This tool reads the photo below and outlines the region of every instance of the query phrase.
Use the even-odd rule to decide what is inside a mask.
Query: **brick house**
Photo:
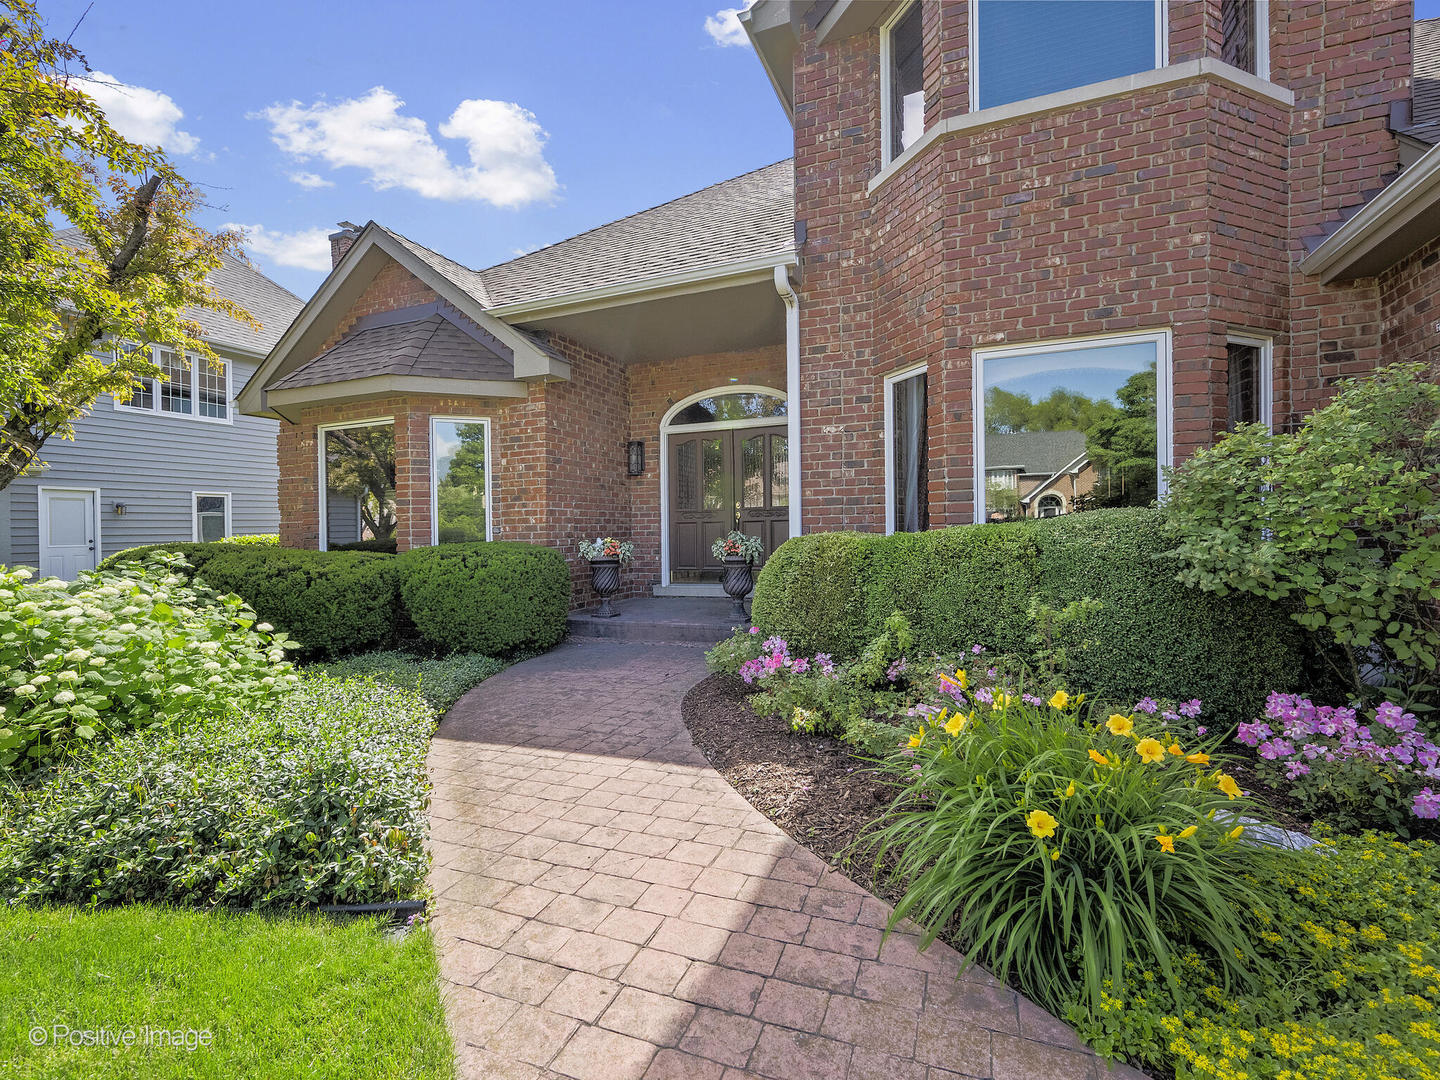
[[[1001,0],[758,0],[741,18],[794,129],[794,157],[488,269],[472,270],[373,223],[332,236],[336,267],[239,397],[243,411],[279,418],[283,542],[317,548],[392,530],[400,548],[470,538],[523,539],[557,546],[573,559],[577,605],[588,597],[574,545],[585,536],[620,534],[637,542],[629,593],[717,590],[708,541],[733,526],[761,536],[768,551],[799,530],[926,528],[995,518],[1006,471],[1025,489],[1005,515],[1068,512],[1084,506],[1148,502],[1164,489],[1162,471],[1243,421],[1289,427],[1328,397],[1337,378],[1440,351],[1440,97],[1440,19],[1415,24],[1410,2],[1207,0],[1016,4]]]

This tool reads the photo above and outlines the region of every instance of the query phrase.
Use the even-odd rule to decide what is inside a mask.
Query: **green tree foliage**
[[[256,326],[245,310],[215,294],[205,282],[225,254],[240,256],[241,235],[233,232],[209,233],[191,221],[200,196],[176,171],[159,148],[139,146],[119,136],[83,88],[90,68],[72,44],[48,38],[31,0],[0,0],[0,362],[0,490],[31,465],[48,438],[70,436],[72,422],[106,392],[127,401],[138,378],[160,375],[147,349],[123,351],[111,361],[92,352],[104,335],[140,344],[161,343],[214,360],[186,309],[209,308]],[[57,218],[78,228],[83,243],[57,244],[52,229]]]
[[[444,542],[469,542],[485,540],[485,463],[484,426],[478,423],[458,425],[459,446],[450,461],[444,475],[437,484],[439,541]]]
[[[1400,364],[1379,371],[1367,379],[1347,381],[1331,404],[1311,414],[1295,434],[1274,434],[1259,425],[1246,425],[1173,471],[1166,515],[1184,582],[1215,593],[1245,592],[1288,603],[1300,625],[1338,643],[1345,658],[1342,674],[1360,694],[1381,669],[1395,681],[1427,689],[1440,655],[1440,390],[1433,371],[1420,364]]]
[[[355,498],[359,501],[363,530],[366,538],[384,539],[394,535],[397,522],[395,501],[396,467],[394,427],[388,424],[326,431],[326,485],[329,492]]]
[[[1148,370],[1135,373],[1115,392],[1121,407],[1098,414],[1086,430],[1087,451],[1098,474],[1094,495],[1099,505],[1142,505],[1152,501],[1158,493],[1157,443],[1157,374],[1152,365]]]
[[[1114,412],[1116,406],[1105,398],[1093,399],[1081,393],[1057,386],[1044,398],[1034,401],[1026,394],[993,387],[986,391],[985,416],[986,430],[991,433],[1010,433],[1044,431],[1088,430],[1097,420]]]

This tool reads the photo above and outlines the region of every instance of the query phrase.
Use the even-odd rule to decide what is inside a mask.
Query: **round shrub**
[[[556,644],[565,634],[571,587],[570,571],[562,555],[554,549],[524,543],[496,542],[444,545],[415,549],[395,557],[403,603],[421,636],[432,645],[445,650],[500,655],[521,649],[544,649]]]
[[[210,554],[196,574],[215,590],[237,593],[264,619],[287,632],[297,643],[303,655],[328,657],[389,645],[394,635],[397,613],[396,559],[389,555],[361,552],[319,552],[300,549],[232,546],[226,551]]]
[[[846,658],[856,655],[873,633],[868,631],[860,592],[872,548],[885,538],[857,532],[812,533],[787,540],[769,557],[756,580],[751,619],[758,626],[791,642],[799,653],[823,652]]]
[[[330,545],[329,551],[362,551],[395,554],[397,550],[397,542],[394,537],[363,540],[349,543]]]
[[[125,563],[142,563],[158,552],[178,554],[189,564],[188,568],[175,568],[175,572],[191,577],[211,558],[218,554],[233,550],[236,545],[213,542],[174,542],[170,543],[144,545],[123,549],[101,560],[97,568],[102,571],[114,569]]]

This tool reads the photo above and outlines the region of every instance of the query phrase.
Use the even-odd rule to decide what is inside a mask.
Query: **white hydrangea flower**
[[[79,663],[91,658],[91,653],[83,648],[77,647],[72,649],[64,655],[66,660],[73,663]]]
[[[80,680],[81,676],[77,671],[65,670],[57,673],[55,677],[59,682],[75,682]]]
[[[269,622],[260,622],[255,625],[254,629],[260,632],[271,632],[275,629]]]
[[[68,704],[74,701],[76,696],[73,692],[67,689],[60,691],[53,696],[53,701],[58,704]]]

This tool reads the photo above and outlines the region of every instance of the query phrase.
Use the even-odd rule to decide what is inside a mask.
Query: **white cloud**
[[[247,235],[247,246],[257,254],[279,265],[314,271],[329,271],[332,264],[328,229],[322,228],[305,229],[289,233],[268,229],[258,224],[251,225],[228,223],[223,228],[244,231]]]
[[[737,15],[751,7],[755,0],[747,0],[742,7],[721,9],[705,19],[704,28],[717,45],[724,47],[745,46],[749,44],[749,40]]]
[[[126,84],[103,72],[94,71],[80,83],[81,88],[101,106],[111,125],[118,133],[133,142],[151,146],[159,145],[171,154],[191,155],[198,149],[200,140],[177,126],[184,116],[183,111],[169,95],[148,88]]]
[[[546,136],[533,114],[515,103],[480,99],[463,100],[437,131],[443,137],[466,142],[470,165],[457,165],[434,139],[424,119],[400,114],[404,102],[381,85],[359,98],[330,102],[276,104],[258,114],[270,123],[272,140],[284,151],[302,161],[319,160],[332,168],[353,167],[368,171],[370,184],[377,189],[404,188],[429,198],[451,201],[478,200],[508,209],[551,198],[558,189],[556,178],[543,153]]]
[[[333,182],[313,172],[299,171],[289,174],[289,179],[300,187],[308,189],[320,189],[334,186]]]

